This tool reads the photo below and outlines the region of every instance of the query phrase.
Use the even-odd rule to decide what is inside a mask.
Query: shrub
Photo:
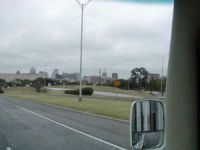
[[[82,88],[82,95],[92,95],[93,93],[93,89],[88,87],[86,88]],[[79,95],[79,89],[75,89],[77,90],[66,90],[65,93],[68,94]]]
[[[4,93],[4,91],[0,85],[0,94]]]
[[[82,94],[85,95],[92,95],[93,93],[93,89],[88,87],[87,88],[83,88],[82,90]]]
[[[66,90],[65,93],[68,94],[79,95],[79,90],[78,89],[76,90]]]
[[[40,91],[42,93],[47,93],[47,89],[45,88],[41,88]]]
[[[41,87],[43,87],[39,84],[37,84],[33,87],[35,87],[37,93],[38,91],[38,93],[41,92]]]

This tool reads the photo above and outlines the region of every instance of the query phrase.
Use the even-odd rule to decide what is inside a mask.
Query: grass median
[[[99,97],[92,97],[84,96],[83,101],[84,102],[79,102],[77,96],[70,95],[66,94],[64,94],[61,92],[55,91],[51,91],[47,93],[36,93],[34,89],[30,88],[9,88],[11,89],[7,89],[5,95],[19,99],[26,100],[39,103],[55,105],[82,111],[108,116],[120,119],[128,120],[129,119],[129,115],[131,102],[130,100],[122,100],[118,99],[116,100],[107,98]]]
[[[118,88],[108,86],[104,86],[88,85],[83,85],[83,87],[90,87],[94,89],[95,91],[108,92],[116,93],[121,94],[125,94],[135,96],[147,98],[155,98],[155,96],[151,94],[150,95],[150,91],[146,91],[132,90],[125,90]],[[78,89],[79,87],[79,85],[69,85],[65,86],[54,86],[52,87],[59,88],[66,88],[66,87],[70,89]]]

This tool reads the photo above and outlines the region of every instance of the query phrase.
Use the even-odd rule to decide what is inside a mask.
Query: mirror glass
[[[154,101],[150,100],[151,101],[142,101],[134,102],[132,106],[131,115],[131,145],[135,150],[148,149],[155,149],[161,147],[164,143],[164,130],[165,126],[164,117],[164,107],[162,103],[158,101]]]

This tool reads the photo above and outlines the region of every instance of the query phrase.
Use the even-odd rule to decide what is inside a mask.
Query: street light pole
[[[81,1],[77,0],[76,1],[80,7],[81,9],[81,34],[80,49],[80,76],[79,81],[80,79],[79,94],[79,101],[82,101],[82,57],[83,43],[83,21],[84,13],[84,9],[89,3],[90,2],[92,1],[90,0],[89,0],[86,2],[85,3]]]
[[[167,54],[163,55],[162,60],[162,67],[161,80],[161,95],[163,98],[163,75],[164,61],[166,56],[170,54],[169,53],[165,53]]]
[[[80,53],[80,76],[79,81],[80,79],[79,95],[79,101],[82,101],[82,55],[83,41],[83,16],[84,8],[82,3],[81,5],[81,38]]]

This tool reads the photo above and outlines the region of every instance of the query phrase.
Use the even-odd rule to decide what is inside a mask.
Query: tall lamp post
[[[169,53],[165,53],[167,54],[163,55],[162,60],[162,68],[161,81],[161,95],[163,98],[163,73],[164,63],[165,57],[169,55]]]
[[[79,101],[82,101],[82,56],[83,42],[83,20],[84,8],[93,0],[76,0],[76,1],[80,7],[81,9],[81,35],[80,50],[80,80],[79,95]]]

